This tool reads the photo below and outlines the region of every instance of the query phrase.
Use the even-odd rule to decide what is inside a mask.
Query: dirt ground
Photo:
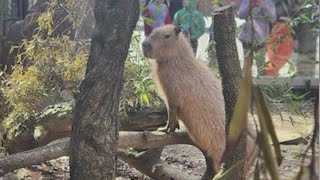
[[[313,118],[310,116],[305,118],[297,115],[290,115],[294,121],[294,125],[289,119],[289,114],[285,114],[283,119],[281,120],[278,115],[273,115],[273,119],[279,140],[283,143],[281,147],[282,154],[284,158],[283,162],[279,168],[279,174],[281,175],[281,179],[286,180],[293,179],[299,170],[302,154],[302,153],[306,147],[306,143],[310,140],[310,135],[312,131],[312,126]],[[196,147],[189,145],[172,145],[164,148],[161,159],[173,166],[179,171],[193,175],[200,176],[204,173],[206,167],[204,158],[201,152]],[[0,178],[0,179],[25,179],[36,180],[40,179],[53,180],[60,179],[62,180],[69,179],[69,161],[68,157],[61,157],[61,158],[53,160],[37,165],[10,173],[4,177]],[[119,161],[117,167],[118,180],[126,180],[130,179],[135,180],[149,180],[149,178],[120,160]],[[310,155],[306,158],[309,159]]]
[[[204,158],[202,154],[196,147],[188,145],[173,145],[165,148],[162,154],[162,159],[174,166],[177,170],[193,175],[201,176],[205,170],[205,162]],[[65,180],[70,179],[69,172],[69,157],[61,157],[61,158],[54,160],[49,161],[45,163],[39,165],[35,165],[27,169],[22,169],[16,172],[6,176],[7,177],[2,179],[21,179],[40,180],[38,179],[54,180],[58,179]],[[299,170],[300,163],[301,153],[304,149],[302,145],[282,145],[281,147],[284,158],[283,162],[279,169],[281,175],[281,179],[286,180],[292,179]],[[117,166],[118,180],[149,180],[152,178],[149,178],[120,160]]]

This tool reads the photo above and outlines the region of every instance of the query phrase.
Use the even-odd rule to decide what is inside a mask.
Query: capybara
[[[145,56],[152,59],[153,68],[152,66],[154,80],[155,80],[161,97],[166,104],[168,111],[168,122],[165,129],[168,132],[174,131],[178,126],[177,118],[182,121],[188,130],[189,134],[196,144],[202,148],[213,160],[215,171],[220,165],[220,160],[225,148],[226,139],[225,130],[225,107],[221,83],[209,69],[207,66],[195,60],[195,56],[190,45],[188,40],[180,32],[180,28],[172,25],[165,25],[154,30],[145,40],[142,45]]]

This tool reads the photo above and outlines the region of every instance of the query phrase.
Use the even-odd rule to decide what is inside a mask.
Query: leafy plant
[[[22,113],[24,112],[31,113],[40,111],[49,105],[66,100],[62,93],[66,91],[72,96],[72,93],[78,90],[78,87],[84,76],[87,61],[88,51],[85,47],[85,43],[78,41],[72,40],[67,36],[58,36],[54,37],[49,35],[51,30],[50,26],[51,22],[45,23],[41,20],[38,24],[41,30],[34,35],[30,41],[24,39],[21,46],[13,48],[18,48],[17,63],[13,68],[13,72],[7,79],[7,84],[1,89],[6,100],[12,105],[13,109],[12,114]],[[6,127],[10,127],[10,122],[15,122],[15,116],[8,116],[5,120]],[[53,21],[49,17],[46,21]],[[51,14],[49,11],[45,13]],[[38,16],[42,19],[43,16]]]
[[[123,111],[130,111],[148,107],[158,107],[162,104],[160,100],[156,93],[156,87],[150,73],[150,64],[146,58],[143,55],[141,51],[140,44],[141,44],[140,39],[141,36],[140,33],[134,33],[131,39],[131,43],[127,59],[125,66],[125,73],[124,71],[125,81],[126,81],[123,88],[123,96],[120,103],[120,109]]]
[[[315,28],[319,29],[320,27],[318,21],[319,23],[319,17],[320,11],[318,7],[319,7],[319,1],[313,0],[305,0],[293,16],[291,22],[290,20],[290,25],[293,27],[297,26],[300,23],[312,23],[315,27]]]
[[[282,85],[279,85],[277,77],[275,77],[273,81],[269,84],[264,86],[262,86],[262,90],[267,100],[270,105],[271,109],[274,113],[279,113],[279,114],[281,118],[281,112],[285,111],[289,113],[290,114],[299,114],[305,117],[307,117],[310,112],[306,107],[311,105],[311,101],[306,101],[305,98],[308,93],[300,94],[295,93],[294,91],[294,87],[291,85],[286,83]],[[291,123],[294,124],[294,122]]]

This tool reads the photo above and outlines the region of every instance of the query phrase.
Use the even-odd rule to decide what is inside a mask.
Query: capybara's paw
[[[168,132],[168,129],[167,124],[165,127],[161,127],[157,129],[157,131],[164,132],[168,133],[166,132]]]
[[[161,127],[157,129],[159,131],[168,133],[173,132],[178,128],[179,130],[179,124],[177,123],[167,123],[165,127]]]
[[[174,122],[170,122],[168,126],[168,132],[174,132],[176,128],[177,129],[180,129],[178,121],[172,121]]]
[[[177,121],[168,121],[168,122],[165,127],[158,128],[158,131],[164,132],[168,133],[176,131],[174,130],[176,129],[180,129],[179,124]]]

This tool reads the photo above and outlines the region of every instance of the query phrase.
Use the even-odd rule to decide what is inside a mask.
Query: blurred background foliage
[[[90,42],[82,40],[76,40],[67,35],[53,35],[55,31],[53,24],[53,15],[60,4],[58,0],[51,0],[47,10],[39,16],[37,20],[38,26],[31,39],[23,39],[21,45],[12,47],[10,51],[18,51],[12,74],[7,74],[1,71],[1,84],[0,109],[3,120],[3,128],[9,134],[15,134],[20,127],[21,123],[27,119],[32,114],[40,112],[50,105],[73,100],[78,92],[80,84],[84,77],[89,53]],[[141,52],[140,43],[141,34],[138,31],[132,37],[129,52],[125,66],[123,91],[120,102],[120,112],[123,113],[140,110],[152,107],[160,107],[164,105],[156,93],[156,88],[150,73],[150,64]],[[69,12],[65,19],[75,23],[77,14],[76,12],[78,4],[71,0],[67,0],[65,6]]]

